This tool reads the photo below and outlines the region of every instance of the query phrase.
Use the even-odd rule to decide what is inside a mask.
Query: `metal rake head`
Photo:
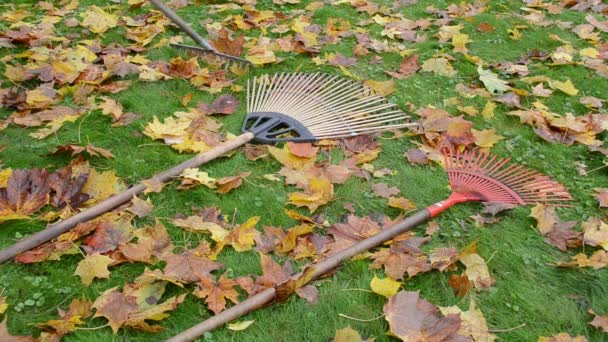
[[[256,140],[265,143],[274,143],[280,141],[289,141],[304,142],[324,139],[341,138],[418,125],[409,121],[409,116],[385,98],[375,93],[360,83],[337,76],[320,73],[279,73],[271,76],[256,77],[248,82],[247,93],[247,114],[242,130],[254,133]]]
[[[511,162],[509,158],[502,158],[477,150],[472,150],[461,152],[446,148],[443,152],[446,168],[453,193],[458,193],[470,200],[475,200],[487,202],[499,202],[520,205],[537,203],[556,204],[573,199],[564,186],[539,172]]]
[[[203,58],[208,62],[215,64],[224,65],[225,68],[228,68],[232,63],[236,63],[241,68],[247,69],[251,66],[251,62],[245,59],[235,56],[223,53],[218,51],[214,49],[210,49],[188,45],[180,44],[171,44],[171,46],[188,51]]]

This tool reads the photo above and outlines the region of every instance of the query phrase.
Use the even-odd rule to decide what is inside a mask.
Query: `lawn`
[[[319,24],[322,37],[329,21],[345,20],[356,33],[366,33],[392,50],[355,56],[357,38],[353,33],[312,45],[319,52],[293,51],[264,45],[268,49],[275,49],[276,62],[250,68],[246,75],[226,74],[234,83],[215,93],[182,77],[144,82],[141,78],[142,65],[191,56],[168,45],[153,47],[163,39],[182,35],[186,44],[191,41],[175,27],[165,26],[144,49],[125,51],[126,56],[144,55],[150,62],[134,63],[140,71],[121,77],[115,74],[103,82],[131,81],[126,89],[112,94],[95,88],[93,102],[99,104],[103,95],[120,103],[124,111],[139,114],[133,122],[118,127],[95,105],[78,103],[68,85],[57,82],[52,86],[68,95],[53,104],[87,108],[85,113],[41,140],[29,135],[41,129],[10,122],[0,133],[0,170],[46,168],[52,171],[67,166],[74,158],[67,154],[50,155],[61,144],[91,145],[110,150],[114,158],[88,157],[89,165],[99,171],[114,170],[126,185],[134,184],[193,156],[141,133],[154,116],[162,120],[203,102],[210,103],[221,94],[233,94],[241,103],[234,114],[214,116],[223,126],[220,131],[239,135],[245,111],[246,88],[248,78],[278,72],[325,72],[361,80],[394,81],[394,89],[386,97],[417,120],[421,109],[433,106],[470,121],[476,130],[494,129],[503,139],[492,145],[491,151],[544,173],[567,186],[575,201],[556,211],[562,221],[578,221],[575,231],[582,231],[582,223],[592,217],[606,218],[596,198],[596,189],[606,187],[605,157],[599,148],[606,138],[602,128],[594,137],[598,143],[560,143],[557,134],[541,136],[509,112],[546,106],[546,112],[581,117],[591,113],[602,113],[602,108],[585,106],[580,100],[588,96],[608,100],[606,31],[593,27],[593,34],[579,34],[575,28],[593,17],[608,28],[607,17],[593,9],[562,8],[559,1],[545,1],[542,6],[525,5],[533,1],[478,1],[473,5],[484,10],[470,11],[472,1],[402,1],[400,7],[389,1],[328,1],[320,8],[308,1],[237,1],[225,11],[212,11],[206,1],[191,1],[177,11],[201,33],[223,20],[227,28],[247,37],[244,56],[264,37],[293,39],[295,23],[308,14],[311,25]],[[402,279],[402,291],[420,291],[420,297],[440,307],[456,305],[465,311],[473,299],[497,338],[508,341],[535,341],[541,336],[552,336],[564,332],[593,341],[608,340],[608,334],[589,324],[594,316],[588,311],[608,315],[608,270],[602,269],[554,266],[581,252],[590,255],[599,248],[583,245],[563,251],[544,241],[528,206],[501,213],[499,222],[480,226],[470,217],[480,212],[480,204],[464,204],[451,209],[434,220],[441,228],[422,249],[429,253],[440,247],[455,247],[459,252],[476,240],[479,254],[485,261],[495,284],[487,289],[473,289],[460,298],[448,284],[449,276],[462,273],[463,265],[444,272],[435,270]],[[369,290],[373,276],[386,277],[382,269],[370,269],[371,259],[360,258],[346,262],[332,275],[314,284],[320,293],[317,305],[296,296],[246,315],[239,320],[256,320],[246,331],[233,331],[224,327],[205,335],[201,341],[329,341],[338,330],[350,325],[363,336],[382,341],[397,341],[387,334],[389,325],[382,315],[387,299]],[[255,229],[271,226],[287,229],[300,223],[286,215],[286,208],[311,217],[310,211],[287,203],[290,194],[301,190],[264,176],[278,173],[282,165],[272,157],[251,161],[240,151],[200,167],[214,178],[233,176],[244,171],[251,172],[241,186],[223,195],[202,185],[178,190],[179,180],[168,184],[161,192],[140,195],[153,203],[152,214],[132,221],[136,229],[157,223],[165,226],[177,251],[194,248],[209,235],[189,232],[172,224],[175,215],[193,215],[194,208],[219,207],[229,222],[242,223],[255,216],[262,217]],[[0,265],[0,309],[3,296],[8,304],[8,328],[12,335],[39,335],[41,331],[32,324],[58,318],[57,309],[66,309],[74,298],[94,300],[108,289],[132,282],[147,268],[162,269],[163,261],[150,265],[139,262],[125,263],[110,268],[111,275],[86,287],[74,273],[85,252],[81,250],[56,260],[27,264],[11,262]],[[434,142],[403,130],[403,136],[387,133],[376,138],[382,150],[371,164],[375,170],[391,169],[385,177],[351,177],[343,184],[334,184],[334,199],[313,212],[327,223],[314,229],[323,236],[328,226],[346,220],[345,204],[351,202],[357,216],[396,217],[404,212],[387,204],[387,199],[375,195],[371,187],[380,182],[399,189],[401,194],[421,208],[446,198],[450,192],[444,170],[438,163],[422,164],[410,163],[404,154],[422,143],[438,149]],[[94,6],[123,19],[145,15],[152,7],[116,2],[81,0],[76,7],[63,0],[47,3],[24,1],[0,4],[0,48],[2,88],[28,92],[44,83],[37,78],[19,81],[8,75],[13,67],[27,63],[48,63],[35,57],[40,51],[21,42],[3,40],[7,31],[19,29],[21,21],[35,25],[51,21],[54,37],[70,37],[65,49],[96,39],[102,47],[112,44],[135,47],[138,43],[127,38],[128,25],[119,24],[100,34],[83,30],[84,13]],[[193,285],[179,286],[168,284],[163,299],[189,292],[184,301],[158,324],[164,328],[155,334],[124,327],[114,334],[103,317],[89,318],[73,332],[64,336],[64,341],[137,341],[164,340],[213,315],[204,300],[192,296]],[[464,95],[459,85],[484,89],[475,64],[477,60],[517,91],[520,109],[493,93],[490,98]],[[225,270],[213,272],[216,278],[223,274],[230,278],[261,273],[260,258],[255,248],[241,253],[228,246],[217,256]],[[27,219],[0,221],[0,248],[46,227],[42,214],[56,209],[47,206]],[[403,58],[417,54],[420,65],[431,58],[447,59],[455,71],[450,77],[422,69],[404,78],[391,77],[386,71],[397,71]],[[571,96],[556,88],[550,96],[535,96],[524,77],[543,76],[555,81],[570,81],[579,92]],[[386,32],[385,20],[400,18],[435,23],[411,30],[426,39],[410,42]],[[456,52],[451,40],[440,37],[450,31],[441,27],[458,25],[470,41],[465,52]],[[335,164],[346,158],[342,147],[318,153],[318,158]],[[2,100],[0,119],[9,121],[13,113],[46,108],[14,108]],[[357,58],[352,65],[338,66],[324,60],[332,53]],[[497,104],[492,117],[464,114],[467,105],[481,112],[489,101]],[[508,73],[504,65],[527,65],[528,74]],[[253,27],[239,30],[234,17],[246,16]],[[604,67],[603,72],[591,69],[580,50]],[[570,56],[572,62],[556,63],[555,52]],[[59,48],[61,41],[51,39],[42,46]],[[414,229],[417,236],[424,236],[427,224]],[[289,258],[274,252],[273,257],[282,264]],[[52,9],[70,8],[51,18]],[[376,3],[376,13],[360,7]],[[479,29],[481,22],[492,28],[489,33]],[[300,267],[313,259],[295,260]],[[215,9],[229,2],[211,2]],[[565,138],[573,127],[561,128]],[[22,20],[18,14],[29,12]]]

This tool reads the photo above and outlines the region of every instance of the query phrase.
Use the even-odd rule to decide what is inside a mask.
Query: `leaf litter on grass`
[[[417,115],[422,130],[395,133],[396,140],[413,137],[418,145],[416,149],[400,149],[410,163],[422,167],[433,161],[441,163],[439,151],[444,148],[509,148],[514,132],[500,130],[505,111],[528,127],[547,144],[582,145],[599,156],[608,154],[602,142],[608,116],[602,111],[605,98],[589,96],[580,78],[545,71],[574,66],[599,80],[608,77],[606,23],[600,16],[607,8],[598,1],[526,2],[512,13],[521,22],[505,28],[494,22],[496,5],[485,0],[442,6],[430,3],[414,17],[402,9],[416,5],[416,1],[400,1],[390,6],[367,0],[332,3],[338,10],[353,11],[354,17],[326,18],[326,4],[276,0],[274,8],[250,1],[209,5],[209,14],[222,13],[222,25],[201,21],[215,46],[223,52],[241,55],[259,66],[307,61],[334,73],[361,80],[374,91],[387,96],[397,96],[408,82],[434,78],[458,97],[403,104]],[[288,215],[303,223],[293,226],[267,226],[266,218],[230,219],[214,207],[203,208],[189,216],[178,214],[170,223],[200,237],[199,246],[176,249],[171,235],[160,221],[143,224],[135,218],[156,218],[152,202],[138,198],[18,257],[16,261],[27,264],[62,259],[63,255],[84,253],[72,269],[85,286],[103,284],[98,278],[112,278],[111,271],[127,263],[143,263],[150,266],[141,276],[119,288],[96,289],[95,316],[107,319],[114,333],[124,327],[158,333],[160,326],[149,323],[163,319],[185,299],[188,291],[205,300],[213,314],[245,298],[235,287],[251,295],[268,286],[285,286],[303,265],[335,253],[382,230],[421,204],[419,197],[411,200],[396,178],[402,176],[373,162],[393,148],[386,137],[357,137],[338,142],[287,144],[282,147],[248,147],[244,151],[248,159],[271,164],[274,173],[262,178],[250,169],[219,173],[192,168],[180,176],[180,189],[197,192],[199,184],[216,191],[220,199],[248,192],[249,182],[278,180],[288,186],[287,208],[306,207],[314,217]],[[239,109],[241,69],[222,69],[200,58],[157,54],[164,46],[182,40],[169,30],[169,20],[141,1],[83,6],[74,1],[57,4],[42,2],[32,11],[7,7],[2,19],[11,23],[0,32],[0,45],[15,53],[3,55],[5,81],[0,88],[0,105],[8,113],[0,122],[0,130],[37,128],[28,135],[44,143],[69,131],[88,116],[104,115],[112,129],[136,129],[182,153],[204,152],[234,137],[225,124]],[[412,291],[396,292],[404,281],[435,271],[449,273],[449,284],[461,297],[472,291],[497,287],[484,257],[472,245],[459,252],[452,244],[439,246],[441,231],[425,238],[409,233],[357,258],[371,259],[370,269],[382,269],[385,277],[373,282],[372,289],[389,298],[384,310],[392,335],[408,341],[422,338],[494,340],[480,311],[471,299],[469,310],[436,307]],[[47,222],[65,218],[125,188],[113,168],[98,168],[96,158],[86,162],[80,157],[65,167],[58,154],[110,158],[123,148],[81,140],[56,143],[57,165],[22,170],[0,166],[0,223],[40,217]],[[555,208],[539,205],[531,210],[543,239],[561,250],[587,248],[569,261],[554,260],[557,266],[602,268],[608,264],[606,226],[601,217],[587,217],[578,230],[576,221],[560,222]],[[133,113],[121,96],[136,84],[184,81],[194,90],[178,98],[181,107],[170,112]],[[549,34],[550,43],[509,60],[489,61],[480,47],[485,35],[507,34],[509,42],[521,42],[536,29],[559,28],[564,35]],[[342,199],[341,187],[358,181],[367,186],[356,194],[382,197],[382,215],[356,216],[357,209],[330,224],[323,215]],[[240,253],[259,251],[263,274],[232,277],[221,261],[227,248]],[[90,315],[74,301],[67,312],[59,311],[60,319],[37,325],[44,336],[61,339]],[[294,292],[312,302],[319,301],[316,287],[300,287]],[[483,229],[493,229],[499,218],[478,216],[473,219]],[[393,317],[404,309],[418,326],[402,326]],[[564,21],[559,14],[584,12],[583,23]],[[353,329],[336,332],[336,340],[347,337],[363,340]],[[180,293],[160,303],[167,285]],[[195,8],[191,1],[171,1],[174,8]],[[369,74],[362,66],[382,65],[383,73]],[[210,95],[206,101],[192,100],[199,91]],[[443,47],[431,53],[424,45],[439,43]],[[5,319],[0,327],[0,335],[8,335]],[[554,101],[567,101],[568,105],[558,109]],[[344,45],[354,49],[337,52],[333,50]],[[264,160],[268,154],[281,165]],[[132,123],[143,118],[141,129]],[[150,184],[159,193],[163,185]],[[272,258],[285,260],[283,267]],[[552,337],[566,339],[566,333]]]

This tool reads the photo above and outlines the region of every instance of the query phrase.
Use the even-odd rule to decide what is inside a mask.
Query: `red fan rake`
[[[444,150],[444,159],[447,173],[452,191],[450,197],[444,201],[436,203],[426,208],[433,217],[455,204],[470,201],[497,202],[518,205],[525,205],[533,203],[560,204],[560,202],[572,200],[571,196],[562,185],[539,172],[511,162],[509,158],[502,158],[476,150],[462,152],[450,150]]]
[[[476,150],[461,152],[450,150],[443,150],[444,160],[450,184],[453,192],[446,200],[434,204],[385,229],[379,233],[309,266],[310,274],[306,275],[306,279],[315,279],[339,266],[343,261],[384,243],[434,217],[455,204],[470,201],[495,202],[522,205],[537,203],[557,204],[572,200],[571,196],[561,184],[538,172],[511,162],[509,158],[502,158]],[[244,301],[202,322],[168,340],[168,342],[191,341],[204,334],[275,300],[281,292],[281,298],[285,298],[285,283],[264,290]]]

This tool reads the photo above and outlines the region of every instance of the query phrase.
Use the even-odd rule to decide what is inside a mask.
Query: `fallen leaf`
[[[599,208],[608,207],[608,188],[595,188],[596,193],[594,196],[598,201],[599,203]]]
[[[92,282],[94,278],[109,278],[110,274],[107,268],[110,264],[114,262],[113,258],[97,253],[88,254],[84,259],[80,261],[74,273],[80,277],[82,282],[85,286],[89,286]]]
[[[349,326],[345,327],[347,328],[344,328],[337,330],[333,340],[333,342],[373,342],[373,338],[372,340],[363,340],[363,339],[360,334]]]
[[[432,72],[440,76],[452,77],[456,76],[457,72],[450,64],[448,60],[444,58],[431,58],[424,61],[421,67],[423,71],[428,72]]]
[[[588,245],[593,246],[602,247],[603,249],[608,251],[608,224],[604,223],[604,222],[597,218],[591,217],[586,221],[582,223],[583,229],[583,242]]]
[[[574,84],[572,83],[570,79],[568,79],[568,80],[564,82],[553,80],[548,81],[550,87],[553,89],[559,90],[566,94],[570,96],[575,96],[578,94],[579,90],[575,88]]]
[[[417,208],[415,204],[410,200],[406,198],[402,197],[392,197],[392,196],[388,198],[388,205],[391,207],[400,209],[407,212],[407,211],[411,211],[416,209]]]
[[[565,267],[591,267],[595,269],[601,269],[608,266],[608,252],[601,250],[597,250],[589,257],[583,253],[580,253],[573,256],[571,261],[567,262],[560,262],[556,264],[556,266]]]
[[[479,79],[490,93],[501,93],[512,88],[506,83],[507,82],[498,78],[498,75],[488,70],[483,69],[481,65],[478,65],[477,71],[479,75]]]
[[[96,310],[94,317],[105,317],[108,321],[109,326],[110,326],[115,334],[122,325],[128,321],[130,315],[138,311],[138,307],[136,297],[132,296],[126,296],[117,291],[116,287],[107,290],[98,297],[93,304],[93,306]]]
[[[396,294],[401,286],[401,282],[396,281],[389,278],[379,278],[374,275],[373,279],[371,281],[370,286],[373,292],[381,295],[388,298]]]
[[[464,297],[469,291],[474,288],[474,283],[469,279],[465,273],[459,275],[451,275],[448,280],[448,285],[455,291],[456,295],[460,297]]]
[[[204,277],[211,277],[210,272],[223,268],[222,264],[212,261],[205,257],[198,255],[192,251],[186,251],[182,253],[166,256],[162,259],[167,263],[164,269],[164,275],[183,283],[190,283],[198,281]]]
[[[537,227],[542,235],[546,234],[552,230],[558,221],[557,215],[554,206],[547,206],[539,203],[531,209],[530,217],[536,218],[537,223]]]
[[[333,186],[326,177],[322,176],[323,177],[312,177],[309,182],[304,192],[291,193],[288,199],[290,204],[293,204],[299,207],[304,206],[308,208],[312,214],[319,206],[329,203],[333,198],[334,193],[333,190]]]
[[[454,314],[442,315],[438,308],[429,302],[419,298],[419,292],[400,291],[395,295],[389,298],[383,309],[385,317],[389,324],[390,334],[404,341],[445,341],[458,340],[458,332],[461,327],[461,320],[459,316]]]
[[[476,249],[477,243],[473,242],[462,251],[458,257],[460,262],[465,265],[466,268],[464,273],[473,283],[477,289],[487,289],[495,283],[495,280],[491,278],[488,268],[483,258],[478,254]]]
[[[414,54],[408,57],[404,58],[400,64],[398,72],[386,71],[386,73],[396,78],[400,79],[404,79],[416,73],[420,69],[420,65],[418,63],[418,57],[420,56]]]
[[[226,115],[234,113],[237,109],[239,105],[239,101],[235,97],[231,95],[224,94],[217,98],[213,103],[209,104],[202,102],[198,103],[198,108],[202,113],[207,114],[222,114]]]
[[[249,320],[245,321],[231,323],[228,323],[227,326],[228,329],[234,331],[241,331],[246,329],[250,326],[256,321],[254,320]]]
[[[475,144],[481,148],[490,148],[494,146],[498,142],[505,138],[497,134],[495,128],[485,130],[479,131],[475,129],[471,129],[472,134],[475,138]]]
[[[463,311],[456,306],[444,307],[440,307],[441,313],[445,315],[454,314],[459,314],[462,321],[461,326],[458,332],[459,335],[469,337],[474,341],[490,342],[495,341],[497,337],[490,333],[485,319],[482,312],[477,308],[473,299],[471,299],[468,311]]]
[[[372,187],[374,194],[381,197],[388,198],[399,193],[400,191],[398,188],[394,187],[390,187],[385,183],[377,183],[372,186]]]
[[[255,228],[260,219],[259,215],[250,218],[242,224],[236,227],[229,233],[224,240],[225,245],[230,245],[238,252],[248,251],[252,249],[255,242],[255,238],[260,234]]]
[[[382,96],[387,96],[394,92],[395,90],[395,84],[393,80],[383,81],[365,80],[363,83],[365,86],[371,89],[378,94]]]
[[[217,282],[210,278],[203,277],[198,281],[197,286],[193,293],[196,297],[205,299],[210,310],[217,314],[225,309],[227,299],[236,304],[239,303],[238,298],[239,294],[234,288],[237,284],[237,282],[222,275]]]
[[[117,26],[118,22],[118,17],[114,15],[110,14],[106,12],[102,9],[96,6],[89,6],[86,12],[82,13],[82,19],[81,25],[88,28],[93,32],[98,34],[106,32],[109,29]]]
[[[237,176],[224,177],[216,180],[215,183],[217,186],[216,192],[221,194],[225,194],[231,191],[236,188],[240,187],[244,178],[248,177],[252,172],[240,172]]]

